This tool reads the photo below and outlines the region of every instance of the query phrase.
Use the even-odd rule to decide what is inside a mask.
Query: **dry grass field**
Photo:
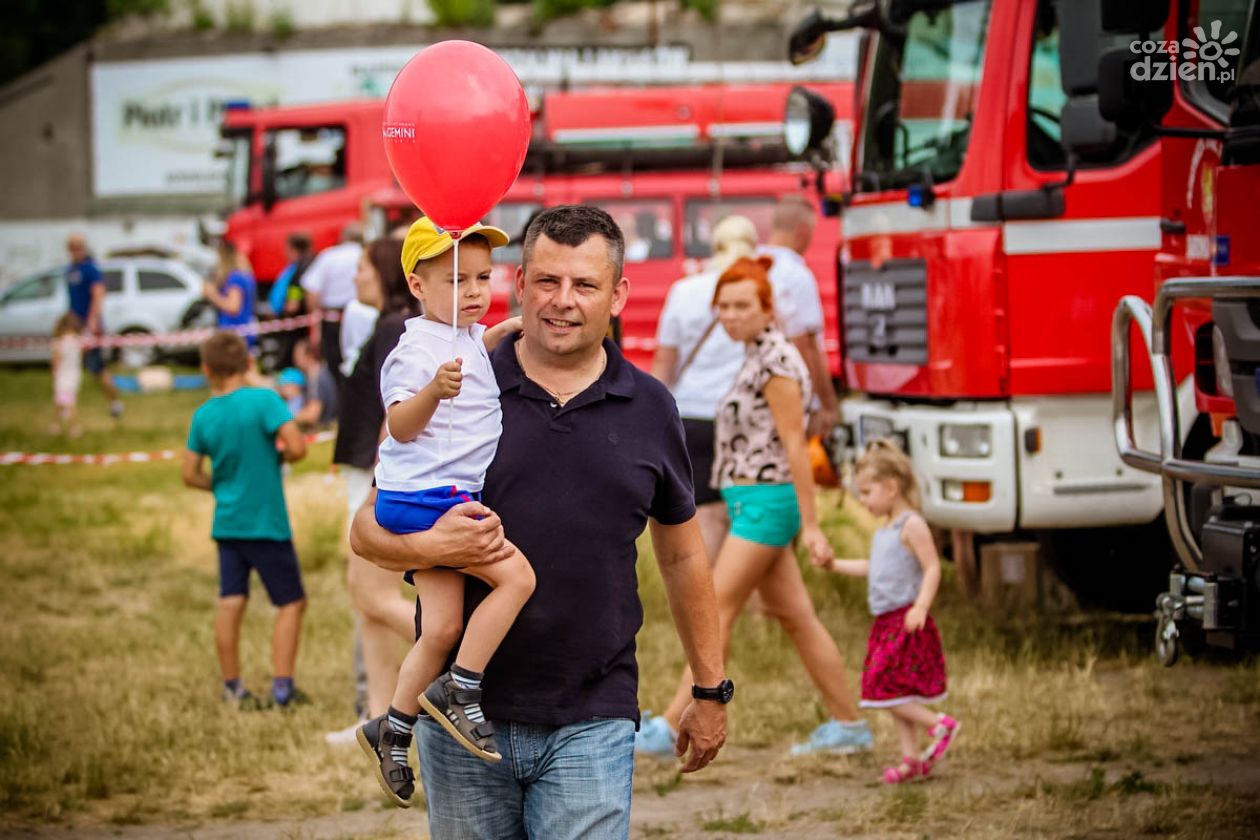
[[[351,619],[343,582],[341,484],[329,473],[330,445],[321,445],[288,478],[289,502],[310,599],[297,680],[314,702],[292,712],[237,713],[220,705],[210,619],[216,592],[215,552],[209,537],[211,497],[181,487],[175,464],[0,467],[0,836],[157,838],[164,837],[386,838],[426,836],[422,809],[402,812],[386,805],[356,752],[327,747],[321,735],[351,722]],[[778,626],[749,615],[737,627],[731,674],[741,688],[732,709],[730,746],[709,771],[683,779],[669,762],[640,761],[635,782],[634,838],[922,837],[1251,838],[1260,835],[1260,662],[1194,659],[1162,670],[1149,654],[1150,623],[1107,616],[992,617],[957,596],[949,568],[937,613],[950,666],[950,711],[965,722],[958,748],[929,782],[890,790],[876,781],[880,767],[896,757],[890,724],[874,715],[875,756],[788,758],[788,747],[823,719],[823,710]],[[0,450],[110,452],[181,446],[189,415],[204,393],[133,397],[121,426],[107,421],[100,395],[85,385],[85,437],[70,443],[43,432],[52,415],[45,371],[0,371]],[[640,639],[642,707],[659,710],[672,690],[681,657],[647,539],[641,541],[640,578],[646,618]],[[806,571],[818,609],[840,643],[855,684],[868,623],[862,582]],[[270,614],[265,598],[256,598],[244,630],[245,679],[256,691],[266,687]],[[860,554],[871,523],[827,496],[827,527],[841,553]]]

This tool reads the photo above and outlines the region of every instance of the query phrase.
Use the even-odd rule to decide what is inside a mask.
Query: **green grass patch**
[[[326,748],[321,735],[352,722],[352,617],[345,587],[343,483],[330,473],[331,444],[321,444],[286,477],[286,494],[309,599],[297,676],[314,703],[291,714],[238,712],[221,705],[212,627],[217,580],[216,553],[209,535],[213,499],[181,486],[177,463],[0,467],[0,704],[0,831],[49,823],[134,825],[293,818],[378,808],[383,798],[356,752]],[[1254,730],[1260,706],[1260,672],[1254,660],[1240,667],[1194,664],[1165,672],[1149,657],[1149,626],[1103,619],[1071,624],[1033,615],[999,622],[960,596],[948,563],[934,615],[942,631],[950,673],[949,712],[970,723],[950,764],[995,766],[1060,757],[1112,766],[1116,782],[1094,772],[1065,785],[1032,785],[1023,793],[1068,813],[1081,801],[1149,808],[1167,800],[1169,811],[1133,819],[1130,828],[1197,825],[1195,797],[1138,775],[1115,776],[1116,763],[1144,756],[1181,764],[1204,763]],[[88,453],[182,448],[190,416],[206,392],[127,396],[127,414],[115,424],[91,381],[83,388],[84,437],[73,441],[46,433],[53,414],[46,370],[0,370],[0,450]],[[740,690],[729,710],[732,746],[761,746],[778,758],[828,715],[781,626],[747,613],[735,624],[729,672]],[[641,707],[663,712],[676,687],[684,658],[647,535],[639,541],[638,575],[645,622],[637,638]],[[820,618],[845,657],[845,673],[855,693],[869,625],[864,581],[826,574],[801,563],[801,571]],[[849,802],[818,817],[836,827],[869,824],[873,835],[943,819],[944,808],[932,808],[931,787],[869,793],[869,806]],[[896,752],[888,715],[873,715],[877,756],[765,767],[763,789],[778,791],[822,777],[857,790]],[[271,609],[258,583],[242,631],[243,678],[252,691],[265,692],[270,678]],[[850,501],[828,492],[819,495],[824,527],[841,555],[863,556],[873,523]],[[640,768],[637,791],[686,802],[693,782],[717,779],[728,752],[715,768],[685,782],[673,767]],[[767,829],[751,813],[701,816],[708,832],[757,833]],[[1186,720],[1210,729],[1210,742],[1166,745],[1158,733],[1184,730]],[[48,748],[53,710],[72,710],[74,737]],[[1104,680],[1118,675],[1137,691],[1109,690]],[[1167,686],[1157,701],[1152,683]]]
[[[760,834],[764,827],[761,823],[751,818],[747,812],[731,817],[721,817],[706,821],[702,825],[703,830],[709,832],[719,832],[739,834]]]

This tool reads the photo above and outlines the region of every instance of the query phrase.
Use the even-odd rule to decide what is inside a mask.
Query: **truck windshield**
[[[991,0],[966,0],[937,10],[913,12],[900,34],[880,34],[866,86],[857,186],[859,191],[902,187],[929,179],[934,183],[952,180],[959,172],[966,152],[982,66]]]
[[[229,205],[232,209],[240,208],[246,203],[249,191],[249,176],[251,156],[250,137],[249,133],[234,133],[225,136],[226,149],[225,149],[228,165],[226,173],[226,188]]]

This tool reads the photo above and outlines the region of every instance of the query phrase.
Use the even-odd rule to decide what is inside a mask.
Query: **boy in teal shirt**
[[[193,414],[181,475],[186,486],[213,492],[216,503],[212,534],[219,548],[220,594],[215,617],[216,649],[224,680],[223,700],[243,706],[260,706],[240,680],[239,647],[240,627],[248,601],[250,570],[256,569],[277,611],[273,639],[273,702],[286,707],[298,697],[293,677],[302,617],[306,601],[283,493],[281,461],[296,461],[305,456],[306,442],[280,396],[270,389],[246,387],[245,378],[251,359],[246,342],[236,333],[218,331],[201,348],[202,368],[210,384],[212,397]],[[203,470],[206,457],[212,462],[210,475]]]

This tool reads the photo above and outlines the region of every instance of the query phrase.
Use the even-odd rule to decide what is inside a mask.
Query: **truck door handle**
[[[1186,234],[1186,223],[1183,221],[1165,218],[1159,219],[1159,226],[1161,233],[1166,234],[1171,236],[1182,235]]]

